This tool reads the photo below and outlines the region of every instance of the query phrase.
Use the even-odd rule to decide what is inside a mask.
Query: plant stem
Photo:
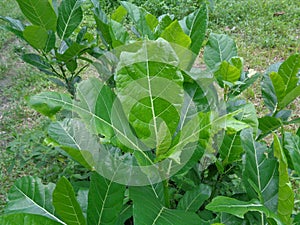
[[[164,194],[165,204],[167,208],[170,208],[170,200],[169,195],[168,182],[168,178],[167,180],[163,180],[163,190]]]

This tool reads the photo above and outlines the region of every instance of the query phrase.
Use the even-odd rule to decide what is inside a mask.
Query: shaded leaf
[[[87,218],[88,224],[115,225],[122,208],[123,204],[124,194],[126,188],[125,186],[106,179],[94,172],[92,175],[88,199],[88,209]]]
[[[259,139],[267,135],[273,131],[274,131],[279,128],[282,124],[281,120],[275,117],[267,116],[263,117],[258,119],[259,123],[259,128],[261,132],[260,136],[257,138]]]
[[[11,25],[9,26],[4,26],[5,29],[12,32],[19,37],[19,38],[24,39],[23,35],[24,27],[23,23],[21,21],[14,19],[10,17],[8,17],[0,16],[0,20],[1,18],[2,20],[7,22]]]
[[[86,223],[86,219],[85,219],[79,204],[76,199],[74,191],[72,186],[68,180],[64,177],[62,177],[57,183],[53,193],[53,204],[55,208],[56,212],[64,222],[69,225],[85,225]]]
[[[197,214],[191,212],[187,212],[182,210],[174,210],[166,208],[159,200],[156,196],[155,192],[148,186],[143,187],[130,187],[130,196],[133,201],[133,210],[134,224],[143,224],[148,225],[152,224],[161,225],[187,225],[185,224],[193,225],[197,225],[201,224],[201,221]]]
[[[51,1],[31,0],[25,0],[27,1],[21,0],[15,0],[17,1],[22,12],[33,25],[41,26],[42,27],[47,30],[51,30],[56,31],[56,27],[57,17],[53,8],[50,2]]]
[[[48,40],[48,33],[46,29],[42,27],[34,25],[32,26],[27,26],[24,30],[23,35],[26,40],[32,46],[37,49],[39,49],[41,50],[45,48]]]
[[[182,210],[194,212],[198,211],[206,199],[207,200],[210,196],[211,194],[211,190],[210,186],[202,184],[200,184],[199,187],[197,187],[194,189],[190,191],[187,191],[180,200],[178,204],[177,209]]]
[[[43,71],[43,69],[48,70],[46,69],[51,69],[51,65],[47,62],[44,59],[44,58],[39,55],[31,53],[27,54],[22,55],[22,58],[25,62],[30,64],[38,68],[38,69],[42,69]]]
[[[75,42],[71,44],[71,46],[67,48],[63,54],[61,54],[57,53],[57,59],[62,61],[67,62],[70,60],[83,54],[88,48],[87,46],[78,44],[78,43]]]
[[[288,161],[289,167],[290,168],[295,170],[298,175],[300,175],[300,137],[297,135],[293,135],[292,133],[286,132],[285,131],[284,145],[284,149],[287,150],[286,155]]]
[[[242,145],[241,146],[240,134],[238,133],[229,134],[225,133],[222,144],[219,151],[220,155],[221,158],[223,162],[223,166],[225,166],[233,162],[241,160],[241,155],[244,151]]]

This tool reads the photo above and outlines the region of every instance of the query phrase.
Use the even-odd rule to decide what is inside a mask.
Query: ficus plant
[[[300,174],[300,131],[289,129],[290,124],[297,128],[300,118],[288,107],[300,94],[299,82],[300,54],[293,54],[283,62],[273,65],[262,75],[245,73],[242,58],[238,56],[236,43],[226,35],[210,33],[206,42],[207,10],[206,4],[180,21],[166,15],[156,18],[145,10],[127,2],[121,2],[121,6],[110,16],[104,14],[98,1],[92,1],[99,40],[94,48],[106,49],[92,59],[100,76],[92,76],[76,85],[76,95],[53,92],[44,92],[29,98],[28,104],[42,114],[52,118],[46,142],[81,164],[90,174],[88,185],[73,185],[64,176],[55,183],[43,184],[38,177],[23,177],[17,180],[8,194],[8,202],[4,212],[0,217],[1,224],[114,224],[155,224],[159,225],[214,224],[296,224],[300,221],[292,184]],[[243,97],[243,92],[250,87],[261,77],[263,103],[270,111],[266,116],[257,111],[255,105]],[[193,66],[202,46],[205,70]],[[61,116],[62,111],[70,112]]]

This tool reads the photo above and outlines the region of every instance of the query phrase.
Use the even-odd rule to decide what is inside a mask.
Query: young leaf
[[[117,22],[122,23],[122,22],[126,16],[127,15],[127,11],[123,6],[119,6],[111,15],[111,19]]]
[[[56,221],[50,219],[44,216],[37,215],[31,214],[23,214],[19,213],[21,214],[9,214],[5,215],[5,214],[0,216],[0,224],[3,225],[42,225],[40,224],[47,225],[61,225],[65,223],[60,223]]]
[[[32,46],[37,49],[41,50],[45,48],[47,43],[48,37],[48,33],[46,29],[42,27],[34,25],[30,26],[27,26],[24,30],[23,35],[27,42]]]
[[[129,39],[129,35],[123,25],[113,20],[112,19],[109,25],[109,31],[111,38],[112,43],[111,43],[113,48],[115,48],[119,46],[123,45],[127,43]]]
[[[189,36],[191,40],[191,44],[189,48],[194,54],[198,55],[203,42],[204,41],[207,27],[208,19],[208,12],[206,4],[202,4],[200,8],[194,12],[185,17],[181,20],[179,22],[184,32]]]
[[[56,31],[56,27],[57,17],[53,8],[49,0],[25,0],[27,1],[21,0],[15,0],[17,1],[22,12],[33,25],[41,26],[42,27],[47,30],[51,30]]]
[[[53,193],[53,204],[55,208],[56,212],[65,223],[69,225],[85,225],[86,223],[86,219],[85,219],[79,204],[76,199],[74,191],[72,186],[68,180],[64,177],[62,177],[57,183]]]
[[[13,187],[10,190],[8,194],[8,203],[4,211],[6,213],[26,213],[39,215],[47,217],[55,221],[63,223],[54,213],[54,208],[52,204],[52,195],[55,185],[51,183],[47,185],[42,185],[41,179],[28,176],[20,178],[15,182]]]
[[[176,224],[177,225],[187,225],[185,224],[193,225],[197,225],[201,224],[201,220],[196,213],[179,210],[174,210],[166,208],[159,200],[156,196],[156,193],[148,185],[144,187],[130,187],[129,191],[130,197],[133,201],[133,212],[134,224],[142,224],[172,225]]]
[[[204,60],[206,64],[210,70],[214,70],[218,68],[219,64],[224,61],[228,61],[233,57],[237,56],[237,48],[235,43],[232,39],[225,35],[221,34],[222,35],[211,33],[207,44],[205,47],[204,52]]]
[[[101,176],[95,172],[91,176],[90,188],[88,198],[88,203],[87,220],[89,225],[97,224],[110,225],[115,225],[122,208],[123,204],[124,194],[126,188],[125,186],[106,179]]]
[[[206,209],[216,212],[223,212],[231,214],[243,219],[245,214],[250,211],[254,211],[265,214],[267,218],[271,218],[275,220],[276,221],[278,225],[283,225],[283,224],[272,211],[271,211],[259,202],[258,201],[254,199],[248,202],[246,202],[227,197],[223,196],[219,196],[215,198],[214,198],[211,203],[209,203],[206,207]]]
[[[61,54],[57,53],[57,59],[62,61],[67,62],[83,54],[88,48],[87,46],[78,44],[79,43],[73,42],[75,43],[72,43],[70,47],[69,47]]]
[[[198,211],[204,202],[206,200],[210,197],[211,193],[211,187],[207,185],[201,184],[200,185],[200,186],[190,191],[187,191],[184,195],[180,200],[178,204],[177,209],[182,210],[194,212]]]
[[[258,199],[268,208],[273,211],[275,211],[277,207],[278,179],[278,165],[276,159],[272,158],[268,153],[268,149],[266,145],[262,143],[254,141],[253,136],[252,129],[246,129],[241,132],[241,139],[243,148],[246,154],[243,172],[243,182],[246,189],[248,195],[250,199],[253,198]]]
[[[226,82],[233,83],[239,80],[241,73],[240,69],[229,63],[230,62],[222,61],[218,69],[214,72],[214,74],[218,82],[221,87],[224,87],[224,81]]]
[[[280,141],[277,135],[274,134],[274,156],[278,158],[279,164],[279,169],[278,167],[279,175],[279,180],[278,201],[278,205],[277,212],[279,216],[279,217],[284,223],[285,224],[291,224],[292,220],[291,221],[291,217],[294,207],[294,193],[292,187],[292,186],[289,180],[289,176],[287,160]]]
[[[83,18],[83,13],[81,8],[82,0],[63,0],[60,5],[58,9],[57,33],[61,40],[64,40],[70,36],[73,32],[79,25],[81,22]]]
[[[187,48],[190,46],[191,42],[191,41],[190,37],[186,34],[184,33],[177,20],[175,20],[167,27],[165,29],[161,34],[160,37],[164,38],[166,40],[171,43],[175,43],[176,44],[184,47]]]

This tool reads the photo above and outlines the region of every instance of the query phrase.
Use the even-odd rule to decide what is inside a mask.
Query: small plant
[[[9,193],[4,215],[0,216],[0,223],[41,224],[157,224],[161,225],[172,224],[290,224],[299,222],[299,212],[294,208],[295,198],[291,185],[291,174],[299,175],[300,131],[287,132],[285,125],[298,124],[300,119],[287,108],[300,94],[299,82],[300,54],[293,54],[283,62],[270,67],[264,75],[256,74],[251,76],[243,70],[244,62],[238,55],[235,42],[226,35],[210,33],[203,54],[207,70],[193,69],[193,64],[203,44],[207,25],[207,5],[178,21],[166,15],[158,19],[143,9],[127,2],[121,2],[121,6],[109,17],[104,15],[97,1],[92,1],[99,34],[107,51],[100,53],[93,63],[98,69],[100,78],[88,78],[76,86],[76,96],[55,92],[46,92],[33,96],[29,100],[30,106],[53,120],[48,129],[48,142],[58,148],[91,172],[89,185],[72,185],[64,176],[55,184],[51,183],[44,185],[37,177],[24,177],[16,181]],[[263,102],[271,112],[259,118],[254,104],[242,98],[242,94],[261,76]],[[63,120],[59,120],[58,112],[63,110],[70,112]],[[267,145],[263,138],[272,134],[271,144]],[[127,14],[130,23],[126,24],[124,19]]]

